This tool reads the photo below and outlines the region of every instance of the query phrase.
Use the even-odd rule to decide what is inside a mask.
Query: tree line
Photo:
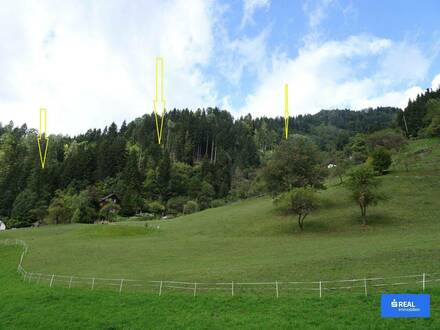
[[[114,123],[103,129],[91,129],[77,136],[51,135],[45,170],[41,169],[37,145],[37,131],[26,126],[17,127],[12,123],[0,126],[0,216],[10,227],[28,226],[35,222],[61,223],[80,222],[90,223],[100,219],[108,219],[116,213],[125,216],[146,213],[156,216],[181,214],[221,205],[228,201],[258,195],[267,190],[268,181],[264,179],[272,156],[283,144],[284,118],[253,118],[249,115],[235,120],[229,112],[213,108],[194,111],[173,109],[166,114],[162,145],[158,145],[157,140],[154,115],[147,114],[119,127]],[[311,145],[320,155],[320,167],[326,162],[338,162],[341,168],[349,147],[351,157],[359,158],[368,157],[370,140],[363,138],[368,134],[398,125],[397,117],[400,110],[395,108],[378,108],[361,111],[337,110],[322,111],[314,115],[302,115],[289,119],[289,130],[292,134],[306,136]],[[102,198],[110,194],[118,195],[118,204],[103,202]],[[325,175],[325,169],[314,177],[316,185]],[[276,176],[276,170],[269,175]],[[300,183],[306,178],[298,178]]]
[[[403,112],[399,112],[397,118],[398,124],[408,137],[427,137],[440,136],[440,87],[436,90],[428,89],[423,93],[417,96],[415,100],[410,100]]]

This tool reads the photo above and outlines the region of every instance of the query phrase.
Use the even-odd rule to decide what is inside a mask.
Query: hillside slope
[[[237,203],[168,221],[154,221],[147,230],[143,223],[129,221],[111,225],[75,225],[49,226],[36,229],[23,229],[1,233],[0,238],[21,238],[27,241],[30,247],[30,253],[25,261],[25,268],[34,272],[158,280],[211,281],[258,281],[338,279],[407,274],[439,271],[440,257],[438,243],[440,239],[440,211],[438,207],[440,150],[438,140],[419,140],[412,143],[400,158],[418,159],[406,171],[401,161],[388,175],[383,176],[383,191],[388,195],[388,200],[368,211],[369,226],[365,229],[359,225],[359,212],[344,187],[330,183],[328,189],[320,193],[325,203],[321,211],[306,218],[304,233],[298,232],[294,219],[275,213],[270,198],[260,198]]]

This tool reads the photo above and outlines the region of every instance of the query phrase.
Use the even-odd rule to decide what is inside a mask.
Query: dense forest
[[[404,110],[404,112],[399,112],[398,117],[398,123],[402,130],[406,133],[408,137],[437,136],[440,134],[440,88],[437,90],[427,89],[425,93],[418,95],[416,99],[412,101],[410,100],[407,107]]]
[[[101,219],[109,219],[116,214],[127,216],[146,214],[158,216],[186,213],[220,205],[228,201],[258,195],[264,192],[259,173],[283,138],[284,118],[253,118],[249,115],[235,120],[229,112],[215,108],[194,111],[173,109],[166,114],[162,145],[157,143],[154,115],[147,114],[129,123],[124,123],[119,127],[114,123],[103,129],[92,129],[83,134],[73,137],[51,134],[45,169],[41,169],[37,143],[37,131],[26,126],[15,127],[13,123],[0,127],[0,218],[10,227],[28,226],[36,222],[56,223],[83,222],[89,223]],[[401,109],[387,107],[360,111],[342,110],[324,110],[314,115],[301,115],[289,119],[289,134],[307,136],[323,154],[322,163],[337,162],[335,154],[363,161],[367,158],[368,141],[363,138],[369,134],[386,129],[405,130]],[[421,96],[414,102],[410,102],[404,113],[410,136],[423,130],[427,134],[436,130],[431,123],[438,120],[431,104],[424,110],[426,121],[419,123],[413,113],[419,111],[422,100],[427,103],[440,93],[436,91]],[[114,200],[106,201],[105,196],[113,196]]]

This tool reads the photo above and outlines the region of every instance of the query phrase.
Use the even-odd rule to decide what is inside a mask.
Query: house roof
[[[119,201],[119,200],[118,196],[114,193],[112,193],[100,199],[100,202],[103,202],[109,199],[113,199],[113,198]]]

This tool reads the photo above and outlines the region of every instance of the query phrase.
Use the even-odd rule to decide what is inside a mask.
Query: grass
[[[389,201],[368,210],[369,227],[360,226],[359,211],[342,186],[334,186],[321,193],[323,197],[331,200],[331,205],[306,219],[304,232],[299,232],[294,219],[277,214],[273,209],[271,199],[260,198],[210,210],[168,221],[154,221],[150,229],[146,229],[143,222],[124,222],[111,225],[65,225],[9,231],[1,234],[0,238],[22,238],[30,245],[30,252],[24,263],[25,269],[35,272],[138,279],[194,281],[259,281],[340,279],[431,272],[439,272],[440,250],[438,246],[440,227],[440,210],[437,206],[440,187],[432,177],[417,177],[392,173],[384,178],[384,190],[389,197]]]
[[[192,298],[180,295],[166,295],[161,297],[145,294],[120,294],[104,291],[93,291],[81,289],[51,289],[46,286],[25,283],[19,279],[15,270],[19,255],[19,248],[4,247],[0,248],[0,287],[2,308],[0,310],[0,329],[147,329],[173,329],[180,328],[203,329],[223,329],[227,328],[242,329],[305,329],[309,328],[328,329],[410,329],[432,329],[440,327],[440,290],[431,290],[431,319],[381,319],[380,314],[380,296],[365,297],[353,295],[339,295],[320,298],[288,296],[277,299],[270,297],[238,297],[230,298],[210,296]]]
[[[389,200],[367,210],[369,226],[361,227],[358,207],[353,203],[344,187],[331,182],[326,190],[320,193],[325,205],[320,211],[306,218],[304,233],[297,230],[295,218],[277,214],[269,198],[252,199],[167,221],[161,220],[149,222],[149,228],[145,228],[145,222],[128,221],[107,225],[63,225],[24,229],[0,233],[0,238],[22,238],[29,244],[30,252],[23,263],[27,271],[72,275],[151,280],[170,280],[194,282],[227,281],[312,281],[428,273],[439,273],[440,255],[440,210],[438,206],[439,186],[440,140],[414,140],[403,154],[396,157],[408,157],[422,150],[416,163],[410,164],[408,171],[400,165],[394,166],[391,172],[383,177],[383,190]],[[0,293],[10,292],[9,299],[18,306],[24,302],[33,305],[28,317],[37,315],[46,303],[51,307],[44,313],[56,313],[57,306],[74,319],[76,311],[86,319],[87,315],[96,315],[95,327],[103,328],[122,327],[124,315],[134,314],[126,327],[139,327],[144,324],[158,328],[165,317],[171,321],[166,326],[206,328],[215,325],[242,327],[260,323],[271,328],[324,326],[334,316],[340,326],[359,328],[367,324],[383,328],[396,325],[410,328],[415,323],[394,323],[378,319],[378,296],[367,298],[334,295],[326,298],[325,305],[316,297],[283,297],[276,301],[273,297],[253,297],[230,299],[223,297],[198,297],[193,301],[187,296],[156,297],[147,295],[116,295],[110,292],[57,291],[21,283],[13,271],[9,275],[13,285],[0,287]],[[11,250],[0,247],[0,253],[6,253],[6,259],[0,257],[1,273],[6,262],[13,259]],[[422,328],[435,322],[419,320],[416,328]],[[145,308],[149,311],[148,316],[141,316]],[[109,314],[109,323],[101,321]],[[433,291],[435,300],[440,291]],[[13,270],[15,265],[6,264]]]

